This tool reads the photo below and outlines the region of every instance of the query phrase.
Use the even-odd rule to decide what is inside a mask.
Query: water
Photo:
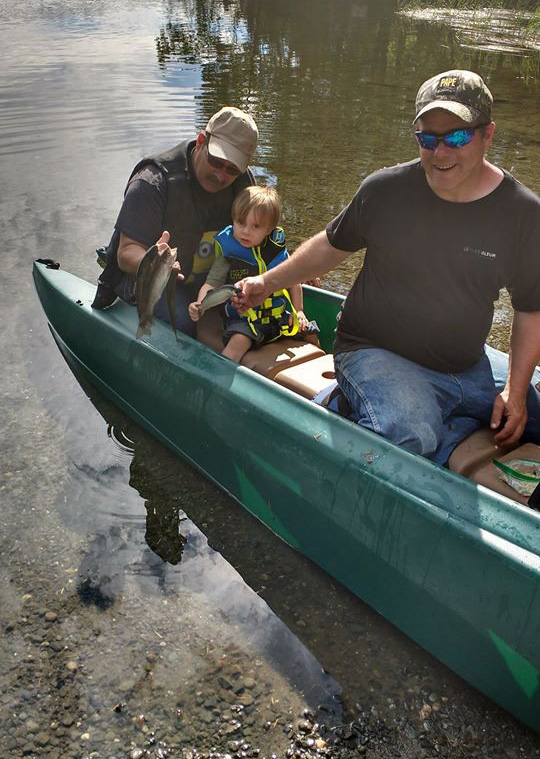
[[[416,87],[429,75],[455,66],[480,70],[495,93],[497,133],[491,157],[536,191],[540,190],[539,79],[534,49],[504,52],[476,44],[472,20],[465,38],[462,28],[397,15],[393,0],[275,0],[184,2],[0,0],[1,69],[0,154],[2,165],[2,387],[1,529],[1,711],[3,756],[96,757],[119,759],[144,746],[151,758],[172,745],[175,752],[215,745],[224,750],[241,733],[268,756],[289,746],[285,725],[322,704],[333,726],[359,712],[366,721],[370,757],[486,756],[538,755],[538,739],[461,682],[311,564],[287,548],[222,493],[145,434],[91,389],[80,386],[64,363],[48,331],[31,285],[31,261],[38,256],[56,257],[68,270],[93,281],[97,272],[93,249],[108,240],[129,171],[141,156],[164,149],[195,133],[223,103],[240,105],[254,114],[262,134],[254,168],[261,180],[276,183],[285,202],[285,225],[292,246],[321,228],[348,201],[363,177],[373,169],[415,156],[410,124]],[[345,292],[361,259],[355,255],[326,278],[326,285]],[[498,306],[493,342],[507,346],[509,309],[504,296]],[[240,690],[232,699],[223,679]],[[234,732],[240,713],[243,733]],[[432,724],[424,725],[433,703]]]

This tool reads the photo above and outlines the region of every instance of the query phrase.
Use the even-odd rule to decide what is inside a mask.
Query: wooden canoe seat
[[[309,342],[287,338],[282,338],[274,342],[248,351],[240,363],[260,374],[272,379],[280,372],[285,369],[324,355],[324,351],[319,347]],[[222,319],[219,309],[209,309],[197,323],[197,339],[217,352],[221,352],[223,348],[223,326]]]
[[[270,379],[275,379],[277,374],[290,367],[309,362],[313,359],[325,355],[323,350],[309,342],[305,342],[291,338],[282,338],[271,343],[249,350],[242,359],[241,364]]]
[[[290,389],[308,399],[314,398],[317,394],[331,383],[335,378],[333,355],[329,354],[320,355],[302,363],[291,365],[277,373],[274,378],[275,382]]]
[[[516,448],[512,449],[495,445],[493,441],[493,431],[488,428],[482,428],[463,441],[453,452],[449,460],[449,469],[495,491],[526,505],[527,497],[518,493],[499,477],[498,470],[492,463],[493,458],[503,461],[515,458],[522,459],[531,459],[540,462],[540,446],[530,443],[524,444]]]

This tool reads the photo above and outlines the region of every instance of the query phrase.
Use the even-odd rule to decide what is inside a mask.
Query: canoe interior
[[[34,264],[34,283],[56,341],[68,363],[152,434],[197,467],[294,548],[306,555],[458,674],[532,728],[540,732],[540,514],[401,449],[243,367],[239,367],[184,334],[177,345],[169,326],[156,322],[148,339],[136,341],[136,310],[122,303],[102,313],[89,308],[96,288],[73,275]],[[323,348],[331,349],[336,314],[343,299],[327,291],[305,288],[306,312],[319,323]]]

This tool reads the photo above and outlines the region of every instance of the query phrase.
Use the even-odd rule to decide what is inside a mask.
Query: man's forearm
[[[349,253],[335,248],[329,243],[326,232],[322,231],[302,244],[287,261],[268,271],[264,275],[264,280],[272,292],[294,285],[324,274],[336,267],[339,263],[347,257]]]
[[[511,394],[525,395],[534,370],[540,359],[540,311],[530,312],[515,311],[514,315],[511,334],[509,370],[506,388]]]
[[[118,265],[121,270],[128,274],[136,275],[140,263],[146,252],[145,247],[131,239],[121,235],[117,256]]]

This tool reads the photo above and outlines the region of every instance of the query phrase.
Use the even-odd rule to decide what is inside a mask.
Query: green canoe
[[[540,514],[457,474],[407,452],[246,367],[232,363],[198,341],[180,334],[178,344],[169,326],[156,321],[149,338],[136,341],[137,312],[121,302],[104,312],[90,309],[96,287],[68,273],[34,263],[34,282],[54,337],[67,362],[158,439],[190,461],[294,548],[306,555],[462,677],[535,730],[540,730]],[[329,351],[341,297],[323,290],[305,288],[305,311],[320,324],[322,346]]]

